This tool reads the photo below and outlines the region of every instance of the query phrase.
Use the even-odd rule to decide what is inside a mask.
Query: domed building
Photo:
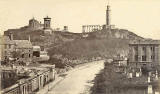
[[[43,28],[43,24],[40,24],[42,23],[38,21],[34,18],[33,18],[29,20],[29,28],[32,30],[38,30]]]

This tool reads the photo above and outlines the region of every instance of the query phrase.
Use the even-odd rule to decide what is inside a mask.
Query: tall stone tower
[[[110,26],[111,22],[110,13],[111,12],[109,3],[108,2],[106,13],[106,25],[107,27]]]
[[[44,18],[44,29],[50,29],[51,23],[51,18],[49,18],[48,16]]]

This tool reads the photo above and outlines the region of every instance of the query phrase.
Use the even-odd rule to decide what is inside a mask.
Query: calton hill
[[[134,33],[124,29],[112,29],[110,30],[106,29],[98,30],[93,32],[87,33],[75,33],[58,31],[54,31],[53,30],[51,34],[46,34],[45,35],[44,30],[33,30],[26,26],[18,29],[10,29],[4,32],[4,35],[8,35],[11,33],[13,34],[13,38],[15,39],[22,40],[27,40],[29,36],[31,41],[33,45],[39,45],[47,50],[50,57],[49,61],[47,62],[42,62],[45,63],[54,64],[59,68],[63,68],[66,66],[72,66],[94,60],[98,59],[107,58],[111,58],[118,55],[119,54],[127,55],[129,51],[129,45],[128,47],[129,42],[133,41],[134,40],[138,40],[145,39],[135,34]],[[87,38],[83,36],[87,34]]]

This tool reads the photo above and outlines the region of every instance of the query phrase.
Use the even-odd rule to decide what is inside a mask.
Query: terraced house
[[[50,82],[54,80],[55,78],[55,65],[42,65],[38,67],[32,66],[28,66],[22,67],[20,66],[15,68],[11,68],[7,67],[2,69],[2,75],[3,73],[2,80],[6,82],[8,81],[6,80],[13,82],[14,79],[14,83],[7,83],[7,86],[3,84],[2,85],[2,91],[1,89],[0,94],[35,94],[35,92],[41,89]],[[13,71],[16,70],[16,72]],[[14,73],[15,75],[12,74]]]
[[[10,37],[6,36],[0,36],[0,61],[3,61],[8,58],[8,60],[10,56],[11,58],[11,52],[15,51],[14,50],[15,44],[13,40],[12,42],[12,39]]]
[[[11,63],[8,61],[13,61],[15,59],[20,62],[25,62],[26,64],[32,61],[33,47],[30,41],[28,40],[14,40],[13,38],[13,34],[8,35],[10,36],[1,36],[0,39],[1,39],[0,44],[0,48],[1,50],[0,55],[1,53],[0,57],[0,61],[8,63]]]

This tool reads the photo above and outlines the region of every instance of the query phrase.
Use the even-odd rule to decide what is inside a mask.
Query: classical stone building
[[[136,67],[138,66],[142,67],[140,66],[146,65],[150,66],[159,65],[160,63],[160,40],[145,40],[141,41],[137,41],[131,42],[129,45],[130,49],[129,53],[130,51],[129,56],[129,64],[131,64],[131,65]]]
[[[38,21],[34,18],[33,18],[29,20],[29,28],[32,30],[38,30],[43,28],[43,24],[40,24],[42,23]]]
[[[31,19],[30,18],[28,27],[29,29],[34,31],[35,30],[44,30],[44,33],[47,34],[51,34],[53,30],[52,31],[51,24],[51,18],[47,16],[47,17],[44,18],[44,24],[43,24],[34,18]]]

